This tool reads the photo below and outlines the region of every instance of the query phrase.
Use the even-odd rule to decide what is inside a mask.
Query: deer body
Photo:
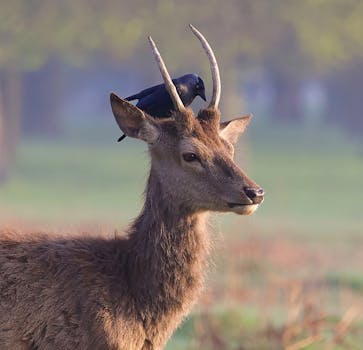
[[[168,206],[159,195],[153,194],[149,184],[144,210],[130,228],[128,237],[111,239],[84,237],[60,238],[41,235],[32,238],[19,236],[13,233],[3,234],[0,247],[0,308],[0,349],[55,349],[103,349],[131,350],[150,349],[161,349],[174,330],[188,312],[202,285],[208,243],[204,226],[205,214],[195,214]]]
[[[154,53],[176,111],[170,119],[154,119],[127,101],[111,93],[111,108],[120,128],[127,136],[146,141],[152,161],[143,210],[130,227],[125,237],[111,239],[80,236],[55,237],[50,235],[22,236],[15,233],[0,233],[0,350],[161,350],[174,330],[189,311],[201,290],[208,252],[208,234],[205,228],[206,215],[209,211],[230,212],[245,215],[252,214],[263,200],[263,191],[237,167],[233,160],[234,144],[249,122],[249,116],[221,123],[218,108],[220,89],[219,73],[213,53],[202,35],[192,28],[206,50],[211,64],[213,83],[213,95],[209,107],[200,111],[197,117],[182,104],[159,53],[150,38]]]

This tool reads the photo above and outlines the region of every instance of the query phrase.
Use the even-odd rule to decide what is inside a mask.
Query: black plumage
[[[129,101],[138,100],[136,106],[153,117],[158,118],[169,118],[174,110],[173,104],[164,84],[160,84],[155,86],[148,88],[126,98]],[[196,96],[200,96],[203,100],[206,100],[204,82],[197,74],[187,74],[172,80],[185,107],[189,106]],[[120,141],[127,136],[123,135],[117,140]]]

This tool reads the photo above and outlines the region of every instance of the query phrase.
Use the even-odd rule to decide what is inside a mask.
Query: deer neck
[[[129,282],[134,293],[150,307],[154,300],[163,300],[163,305],[174,304],[182,305],[195,299],[196,295],[202,284],[208,248],[207,234],[205,228],[206,214],[196,212],[179,202],[164,188],[161,180],[155,171],[151,170],[146,190],[146,197],[144,207],[141,213],[132,225],[129,236],[130,252],[128,259],[130,280]]]

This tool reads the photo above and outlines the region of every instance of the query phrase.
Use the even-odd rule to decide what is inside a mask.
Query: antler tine
[[[210,63],[210,67],[212,75],[213,85],[213,94],[209,106],[213,108],[218,109],[221,93],[221,86],[220,75],[218,65],[213,51],[208,42],[205,38],[194,26],[190,24],[189,26],[194,34],[200,41],[208,57]]]
[[[148,39],[152,49],[155,59],[157,63],[165,84],[167,90],[169,94],[175,108],[175,110],[179,111],[183,111],[185,108],[183,103],[180,97],[177,92],[175,85],[174,85],[163,60],[151,36],[149,36]]]

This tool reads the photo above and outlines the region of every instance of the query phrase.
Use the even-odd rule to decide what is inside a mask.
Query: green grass
[[[262,184],[266,192],[266,199],[262,207],[263,217],[294,225],[294,229],[314,230],[318,232],[343,229],[347,232],[351,230],[357,232],[358,228],[363,228],[363,218],[361,214],[363,193],[363,158],[356,147],[335,130],[313,130],[284,128],[271,126],[268,133],[261,134],[257,131],[249,136],[251,143],[251,153],[253,176],[257,182]]]
[[[208,313],[194,312],[175,333],[166,346],[166,350],[177,350],[181,349],[196,350],[202,349],[219,350],[238,350],[242,349],[253,350],[285,350],[283,333],[288,334],[288,326],[277,326],[270,321],[266,322],[260,315],[251,315],[249,309],[236,306],[234,308],[228,307],[223,310],[213,310]],[[341,341],[336,340],[336,330],[340,320],[339,318],[325,318],[318,328],[319,339],[315,340],[306,346],[298,347],[292,347],[289,349],[304,350],[311,350],[330,349],[334,350],[351,349],[360,349],[363,339],[361,331],[361,324],[357,323],[350,325],[348,333],[344,335]],[[306,339],[314,333],[314,326],[310,327],[304,323],[308,321],[300,314],[301,318],[294,323],[299,329],[298,334],[291,340],[286,342],[289,345],[296,344],[300,341]],[[291,330],[294,330],[294,325],[291,325]]]
[[[337,273],[336,272],[332,273],[330,273],[327,277],[327,283],[328,283],[335,287],[343,287],[348,288],[361,293],[363,294],[363,277],[362,273],[355,273],[357,272],[352,273],[351,271],[346,271],[342,273],[341,272]]]
[[[18,159],[12,178],[6,186],[0,189],[0,208],[12,216],[30,220],[50,222],[105,221],[122,222],[136,214],[141,203],[143,184],[146,176],[147,158],[144,151],[140,146],[131,149],[123,148],[117,144],[107,147],[88,145],[84,146],[80,145],[49,143],[42,142],[29,142],[20,146]]]
[[[93,221],[121,223],[136,215],[141,205],[142,193],[147,174],[148,159],[145,145],[129,139],[118,145],[108,134],[94,130],[83,131],[83,138],[77,137],[76,132],[64,143],[40,140],[27,141],[20,145],[17,162],[11,180],[0,189],[0,214],[41,222],[81,222]],[[319,232],[344,229],[345,233],[357,233],[363,225],[363,221],[361,213],[363,189],[363,160],[356,150],[340,135],[334,131],[311,130],[275,127],[253,128],[253,124],[247,138],[238,148],[238,161],[250,176],[265,188],[266,198],[257,215],[246,221],[266,226],[290,227],[294,230],[315,231]],[[233,222],[240,221],[239,216],[232,219],[230,215],[226,221]]]

